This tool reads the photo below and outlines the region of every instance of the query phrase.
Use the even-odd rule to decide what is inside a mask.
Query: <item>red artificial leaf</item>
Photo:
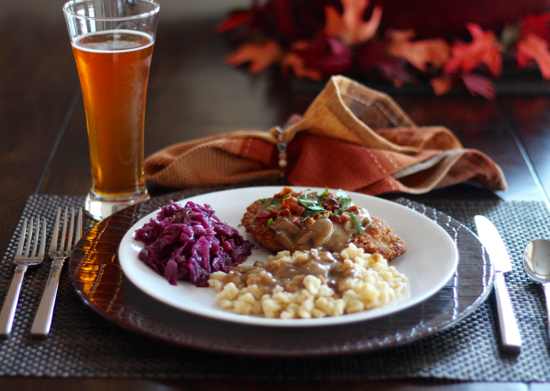
[[[495,95],[495,90],[493,82],[488,77],[470,73],[465,73],[451,76],[447,75],[431,78],[430,83],[433,88],[436,95],[441,96],[447,94],[453,86],[458,83],[462,82],[471,94],[475,96],[480,95],[490,100],[494,99]]]
[[[530,64],[534,60],[535,60],[541,72],[542,76],[546,79],[550,79],[550,53],[548,49],[549,45],[547,41],[534,34],[529,34],[518,43],[517,50],[517,59],[519,68],[524,68]]]
[[[466,87],[472,95],[476,96],[478,94],[490,100],[494,99],[495,95],[495,88],[493,82],[488,78],[484,76],[468,73],[462,74],[462,79]]]
[[[520,38],[533,34],[545,40],[550,41],[550,13],[545,13],[538,15],[531,15],[524,18],[521,25],[519,32]]]
[[[379,72],[384,79],[391,81],[394,85],[398,86],[405,82],[412,83],[414,80],[411,74],[407,71],[406,66],[407,64],[405,60],[389,56],[386,52],[386,41],[372,41],[363,45],[358,54],[358,60],[360,68],[363,73],[367,74],[374,70]]]
[[[303,34],[300,28],[296,24],[294,20],[293,16],[291,12],[292,8],[290,4],[290,0],[272,0],[272,4],[274,8],[273,11],[276,21],[275,26],[277,31],[281,34],[288,39],[293,40],[300,39]]]
[[[426,72],[428,64],[432,64],[435,68],[440,68],[446,63],[450,56],[450,47],[443,39],[430,39],[415,41],[410,41],[415,35],[414,30],[388,30],[385,35],[391,40],[386,50],[391,56],[402,58],[406,60],[421,71]]]
[[[324,32],[329,36],[338,38],[343,42],[349,45],[354,45],[363,43],[373,38],[380,24],[382,13],[382,8],[378,6],[374,7],[371,18],[367,21],[363,20],[363,15],[369,3],[369,0],[341,0],[343,8],[342,16],[333,6],[329,5],[325,7],[325,16],[326,24]]]
[[[292,44],[290,52],[293,55],[283,61],[284,65],[293,69],[295,73],[300,74],[304,77],[319,79],[319,75],[327,76],[349,72],[353,66],[352,57],[352,52],[347,46],[337,39],[320,34],[313,41],[300,41]],[[301,59],[296,59],[295,55]]]
[[[284,54],[282,47],[275,40],[269,40],[262,44],[245,44],[224,59],[225,62],[233,66],[239,66],[245,63],[250,63],[248,71],[253,74],[259,73],[267,68],[272,64],[280,61]]]
[[[483,62],[494,76],[500,76],[502,65],[502,59],[501,52],[503,49],[493,32],[489,30],[485,31],[478,25],[470,23],[466,26],[471,34],[473,39],[471,43],[456,42],[451,48],[451,57],[445,65],[444,70],[446,74],[455,73],[461,71],[468,73],[477,68]]]
[[[230,14],[229,17],[217,26],[216,31],[219,33],[223,33],[231,30],[241,26],[249,24],[252,20],[253,13],[250,11],[237,11]]]
[[[310,39],[323,29],[325,24],[324,7],[328,3],[340,5],[340,0],[255,0],[251,0],[252,4],[250,10],[252,14],[248,32],[250,36],[249,38],[254,39],[258,35],[278,40],[284,47],[294,41]]]

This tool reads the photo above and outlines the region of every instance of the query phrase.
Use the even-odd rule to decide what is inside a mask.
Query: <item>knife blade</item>
[[[504,274],[512,270],[512,263],[503,241],[498,231],[491,221],[484,216],[478,215],[474,217],[477,232],[481,242],[488,252],[491,262],[495,269],[495,280],[494,284],[502,343],[505,348],[520,351],[522,343],[518,325],[514,313],[508,290],[506,284]]]

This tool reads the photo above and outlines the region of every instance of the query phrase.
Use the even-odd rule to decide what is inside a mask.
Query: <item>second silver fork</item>
[[[48,254],[52,259],[52,267],[46,285],[31,331],[31,335],[46,337],[50,331],[58,288],[61,272],[65,259],[71,255],[73,243],[73,235],[75,228],[75,211],[73,207],[69,223],[69,214],[68,207],[66,207],[63,220],[63,225],[60,229],[61,208],[58,209],[53,229],[51,242]],[[74,236],[74,242],[78,241],[82,234],[82,208],[80,208],[78,214],[78,220],[76,224],[76,232]]]

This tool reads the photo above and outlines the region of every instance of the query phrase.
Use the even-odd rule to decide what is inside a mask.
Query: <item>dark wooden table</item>
[[[0,160],[0,252],[4,253],[21,215],[27,197],[32,194],[85,195],[90,185],[89,160],[84,111],[76,69],[61,9],[64,0],[31,1],[4,2],[0,16]],[[246,0],[222,1],[164,0],[162,4],[160,21],[149,85],[146,120],[146,156],[172,143],[239,129],[268,130],[272,125],[281,124],[293,113],[302,113],[319,91],[311,84],[285,80],[276,72],[266,72],[253,78],[241,69],[235,69],[223,64],[222,59],[230,50],[229,44],[213,30],[233,4],[249,4]],[[423,125],[444,125],[453,130],[466,147],[478,148],[494,159],[503,169],[509,184],[508,191],[497,194],[505,200],[547,200],[550,183],[550,87],[540,84],[535,93],[516,88],[514,94],[503,94],[493,101],[462,95],[435,97],[428,94],[396,93],[391,95],[417,123]],[[470,383],[421,386],[413,381],[359,382],[304,382],[278,381],[267,384],[257,381],[192,380],[168,381],[117,379],[0,378],[0,390],[118,390],[122,389],[153,390],[187,389],[192,390],[272,390],[284,388],[292,390],[373,389],[487,390],[537,390],[546,385],[513,383]],[[162,194],[172,190],[151,186],[151,194]]]

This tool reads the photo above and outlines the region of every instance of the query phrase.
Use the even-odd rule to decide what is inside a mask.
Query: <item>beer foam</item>
[[[152,37],[148,34],[139,31],[131,30],[121,30],[108,30],[86,34],[74,38],[71,46],[83,51],[97,53],[117,53],[134,51],[143,49],[153,45],[154,42]],[[112,39],[106,40],[101,38],[108,37]],[[101,40],[94,41],[95,38],[99,38]]]

